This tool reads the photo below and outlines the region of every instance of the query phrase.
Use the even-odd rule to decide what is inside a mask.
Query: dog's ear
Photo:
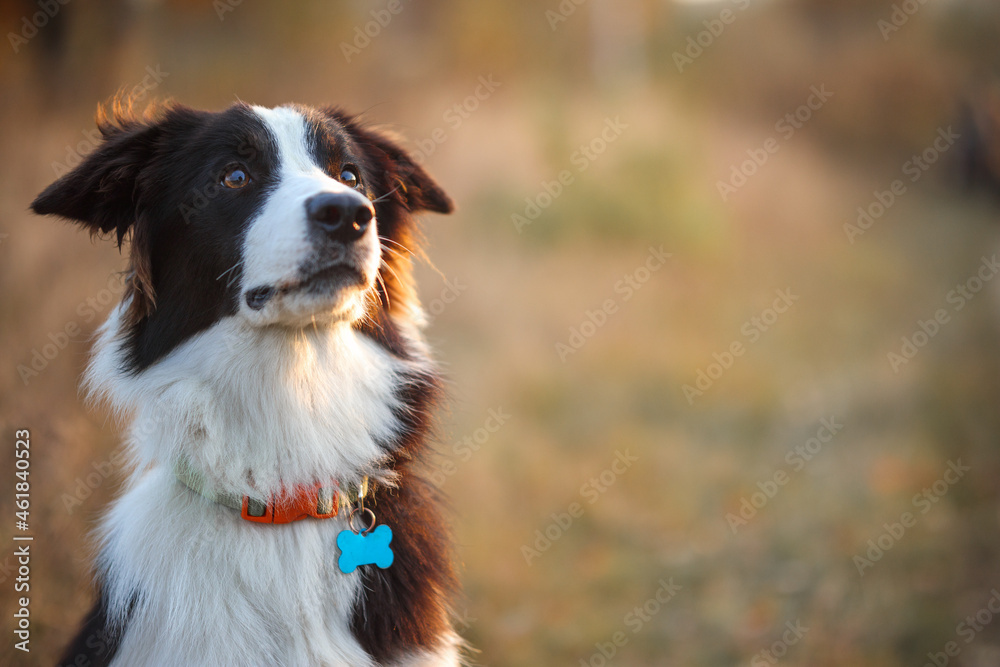
[[[167,112],[176,112],[181,106],[149,107],[143,115],[136,114],[128,100],[115,99],[110,112],[99,106],[96,119],[103,141],[82,163],[50,185],[31,203],[31,210],[40,215],[56,215],[80,223],[94,235],[114,233],[120,249],[127,234],[131,231],[130,269],[126,285],[126,294],[130,303],[128,317],[135,321],[151,313],[155,306],[155,294],[152,283],[151,253],[149,230],[142,223],[141,186],[143,168],[150,163],[160,141]]]
[[[372,151],[377,162],[375,166],[385,172],[388,189],[396,189],[403,203],[409,211],[414,212],[424,210],[438,213],[447,214],[454,211],[454,205],[451,199],[420,165],[393,139],[382,133],[361,126],[351,117],[338,109],[332,109],[326,111],[347,128],[356,141]]]
[[[103,138],[101,145],[86,157],[82,163],[50,185],[31,203],[31,210],[40,215],[54,214],[80,223],[94,234],[115,232],[119,248],[125,236],[138,217],[137,203],[139,195],[137,185],[141,168],[147,164],[155,149],[160,131],[160,124],[150,119],[138,119],[129,111],[115,107],[113,119],[102,109],[98,109],[97,124]]]
[[[447,215],[454,211],[454,202],[420,165],[416,163],[410,155],[391,140],[379,134],[370,133],[375,145],[383,151],[395,166],[395,173],[390,172],[401,190],[408,209],[412,211],[426,210]]]

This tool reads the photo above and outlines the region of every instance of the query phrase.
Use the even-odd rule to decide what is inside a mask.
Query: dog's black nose
[[[353,192],[323,193],[312,196],[305,202],[307,218],[312,225],[334,240],[346,243],[356,241],[364,234],[374,216],[373,207],[367,199]]]

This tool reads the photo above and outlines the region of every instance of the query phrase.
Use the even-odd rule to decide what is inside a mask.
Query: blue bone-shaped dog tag
[[[343,573],[351,573],[360,565],[374,564],[383,569],[387,568],[393,563],[394,555],[389,545],[392,539],[392,531],[390,527],[384,524],[378,526],[368,534],[356,533],[348,529],[341,531],[337,538],[337,545],[341,551],[338,563],[339,567]]]

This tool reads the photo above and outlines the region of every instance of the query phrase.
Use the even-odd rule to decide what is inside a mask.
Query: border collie
[[[167,103],[138,114],[118,100],[109,111],[97,111],[103,142],[83,163],[44,190],[31,205],[33,211],[77,221],[92,232],[130,240],[126,293],[98,333],[84,385],[128,423],[127,449],[135,466],[125,488],[101,522],[98,560],[99,598],[61,664],[140,666],[456,665],[460,663],[461,641],[450,625],[450,600],[456,589],[448,532],[432,488],[418,473],[440,384],[421,333],[424,319],[411,282],[411,257],[415,251],[415,212],[451,213],[451,199],[395,141],[336,108],[235,106],[213,113]]]

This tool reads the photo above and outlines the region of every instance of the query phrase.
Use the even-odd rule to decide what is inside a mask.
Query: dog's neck
[[[242,495],[276,491],[283,486],[329,479],[351,481],[365,474],[391,483],[391,475],[382,468],[400,428],[398,387],[409,366],[345,323],[299,329],[248,327],[236,318],[226,318],[186,342],[158,363],[134,376],[122,371],[122,339],[118,333],[121,308],[117,309],[100,332],[86,382],[92,394],[106,399],[117,412],[131,417],[129,446],[138,469],[168,465],[185,456],[218,490]]]

